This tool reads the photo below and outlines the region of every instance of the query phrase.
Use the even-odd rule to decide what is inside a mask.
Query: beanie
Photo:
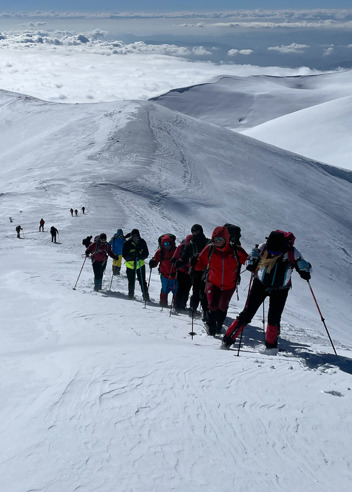
[[[201,225],[197,224],[194,224],[191,229],[191,232],[194,233],[203,233],[203,229]]]
[[[281,232],[276,231],[272,231],[268,237],[267,239],[266,246],[267,251],[271,254],[279,254],[283,252],[285,248],[285,238],[283,233]]]
[[[137,229],[133,229],[131,233],[132,236],[140,236],[139,230]]]

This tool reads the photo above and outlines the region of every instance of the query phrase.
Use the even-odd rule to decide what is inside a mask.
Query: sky
[[[2,265],[0,272],[0,369],[1,373],[0,432],[0,485],[5,492],[42,491],[121,492],[197,492],[204,491],[319,492],[333,490],[348,492],[352,479],[352,332],[351,328],[352,224],[351,179],[307,158],[142,99],[78,104],[50,103],[0,91],[0,242]],[[194,223],[202,223],[206,236],[227,221],[241,226],[241,242],[247,252],[276,228],[292,231],[296,237],[295,246],[313,266],[311,285],[338,355],[335,356],[307,283],[295,273],[282,319],[278,356],[261,354],[263,343],[263,314],[262,307],[244,332],[241,352],[219,350],[221,338],[207,337],[201,318],[175,314],[159,307],[160,279],[156,268],[149,274],[151,302],[144,306],[138,286],[135,301],[128,300],[124,264],[121,277],[112,277],[109,258],[101,292],[94,292],[91,262],[84,258],[83,238],[103,232],[110,238],[120,226],[126,233],[137,226],[148,245],[151,259],[161,233],[172,232],[180,242]],[[242,82],[241,116],[254,123],[254,109],[270,122],[275,104],[278,113],[289,116],[298,106],[336,92],[327,113],[335,119],[330,126],[319,127],[320,137],[332,152],[345,127],[350,128],[349,113],[340,111],[349,76],[338,72],[323,76],[277,80],[251,77],[249,84]],[[251,276],[244,270],[238,292],[232,298],[223,332],[244,306]],[[222,103],[223,90],[215,86],[212,99],[199,90],[198,105],[207,105],[210,119]],[[313,120],[296,117],[300,132],[309,132]],[[46,80],[41,90],[45,101],[56,78]],[[58,244],[52,243],[48,230],[53,224],[59,231]],[[79,81],[82,92],[90,90],[87,76]],[[38,232],[40,217],[45,218],[45,232]],[[16,238],[15,226],[22,225],[21,239]],[[79,209],[78,217],[70,217],[70,207]],[[252,105],[265,88],[269,94]],[[298,140],[291,126],[292,144]],[[268,304],[263,305],[265,327]]]
[[[326,9],[351,8],[351,4],[349,0],[309,0],[309,2],[300,0],[268,0],[264,2],[262,0],[250,1],[216,0],[195,0],[191,2],[184,0],[130,0],[128,3],[120,1],[110,0],[103,0],[98,3],[94,0],[62,0],[59,2],[55,0],[2,0],[1,5],[1,10],[70,10],[87,10],[100,11],[104,10],[125,11],[160,11],[197,10],[202,11],[211,10],[266,9],[309,9],[322,8]]]

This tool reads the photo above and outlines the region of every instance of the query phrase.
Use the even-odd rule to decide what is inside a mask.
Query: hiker
[[[223,226],[214,228],[211,243],[206,246],[198,257],[198,261],[194,267],[195,271],[205,272],[206,292],[208,308],[206,318],[208,329],[208,334],[214,337],[216,333],[221,333],[230,300],[236,288],[237,282],[238,260],[244,265],[248,255],[241,246],[238,249],[237,260],[233,250],[230,244],[230,236],[227,228]]]
[[[87,236],[86,238],[82,240],[82,244],[87,248],[89,247],[92,242],[91,239],[92,241],[92,234],[91,236]]]
[[[50,229],[51,238],[51,242],[56,242],[54,243],[58,242],[56,240],[56,235],[60,233],[59,232],[53,225]]]
[[[142,291],[144,301],[147,302],[150,300],[145,275],[145,264],[144,260],[148,257],[149,253],[147,245],[144,239],[140,237],[139,229],[133,229],[127,240],[124,242],[122,255],[125,260],[127,277],[128,277],[128,295],[129,299],[134,299],[136,275]]]
[[[73,211],[75,212],[75,216],[78,216],[78,210],[76,209]]]
[[[260,306],[264,301],[266,297],[269,297],[268,321],[266,330],[265,341],[266,349],[277,349],[278,337],[280,333],[280,323],[281,317],[291,285],[291,275],[294,268],[304,280],[310,280],[311,264],[307,262],[293,245],[295,239],[294,234],[276,230],[271,232],[266,241],[253,249],[247,260],[247,270],[252,272],[253,283],[249,292],[245,306],[243,310],[229,327],[223,338],[221,348],[228,349],[235,341],[247,324],[249,324]]]
[[[175,308],[176,312],[180,312],[185,311],[191,287],[191,279],[189,273],[189,262],[183,267],[181,267],[176,270],[177,271],[176,276],[178,285],[177,290],[175,297]],[[180,259],[183,253],[185,248],[192,238],[192,234],[190,234],[177,246],[173,256],[171,259],[171,263],[174,264]]]
[[[71,216],[73,216],[74,211],[72,207],[70,210]]]
[[[122,253],[123,247],[125,240],[122,229],[117,229],[117,231],[115,235],[110,239],[109,243],[112,247],[112,248],[113,253],[119,257],[116,261],[114,258],[112,267],[113,275],[120,275],[122,259]]]
[[[40,219],[39,231],[45,232],[44,231],[44,226],[45,222],[43,218]]]
[[[84,205],[81,209],[83,214],[85,214],[85,208]]]
[[[167,234],[160,236],[158,241],[160,246],[149,263],[150,269],[155,268],[159,263],[159,270],[161,283],[160,304],[163,308],[168,306],[168,295],[171,291],[174,299],[177,292],[178,284],[176,278],[176,267],[170,262],[175,252],[176,248],[175,243],[176,237],[171,234]]]
[[[17,238],[21,238],[20,234],[21,230],[23,230],[21,226],[19,224],[17,227],[16,225]]]
[[[191,229],[192,238],[186,246],[180,260],[176,261],[175,265],[177,269],[185,267],[188,262],[190,265],[189,274],[190,274],[192,285],[192,295],[190,301],[190,311],[192,315],[195,314],[200,302],[203,310],[203,318],[205,319],[207,304],[207,300],[205,294],[205,283],[202,278],[203,272],[194,270],[194,266],[196,263],[199,255],[210,240],[205,237],[202,226],[198,224],[194,224]]]
[[[105,233],[102,233],[98,236],[96,236],[95,241],[91,243],[85,252],[87,257],[91,255],[93,271],[94,271],[94,290],[98,291],[102,288],[102,284],[103,276],[107,263],[108,255],[112,258],[118,258],[112,251],[111,246],[107,241],[107,237]]]

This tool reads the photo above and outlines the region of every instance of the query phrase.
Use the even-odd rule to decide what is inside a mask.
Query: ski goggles
[[[223,242],[225,242],[225,238],[221,237],[215,237],[213,240],[213,241],[215,244],[219,244]]]
[[[164,242],[163,245],[165,246],[169,246],[173,243],[169,242]]]

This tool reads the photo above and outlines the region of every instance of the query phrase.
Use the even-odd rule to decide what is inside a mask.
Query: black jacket
[[[147,245],[144,239],[140,238],[137,244],[133,242],[132,237],[126,240],[123,246],[122,257],[127,261],[144,260],[149,256],[149,253]]]

